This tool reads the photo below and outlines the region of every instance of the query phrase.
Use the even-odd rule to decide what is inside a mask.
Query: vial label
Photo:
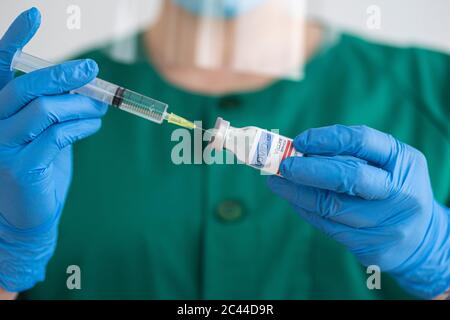
[[[250,150],[250,165],[268,174],[273,174],[280,175],[280,165],[283,160],[289,157],[296,156],[302,156],[302,154],[294,149],[293,140],[289,138],[264,130],[258,130],[252,150]]]

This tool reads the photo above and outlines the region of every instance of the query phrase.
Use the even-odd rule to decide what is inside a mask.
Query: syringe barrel
[[[112,105],[115,94],[120,86],[118,86],[103,80],[96,78],[90,83],[80,88],[73,90],[72,93],[76,93],[87,96],[98,101],[106,103]],[[27,73],[37,70],[49,67],[55,65],[52,63],[44,60],[34,56],[28,54],[18,50],[15,55],[11,64],[11,68],[22,72]]]
[[[14,56],[11,65],[11,70],[16,70],[21,71],[27,73],[40,69],[49,67],[55,64],[49,62],[34,56],[24,53],[19,49]]]
[[[126,89],[114,84],[98,78],[96,78],[86,85],[70,92],[83,95],[104,103],[117,107],[122,110],[136,115],[157,123],[162,123],[166,115],[168,106],[164,103]],[[11,64],[11,69],[27,73],[54,65],[54,64],[34,56],[28,54],[18,50],[15,55]]]
[[[103,80],[98,78],[96,78],[86,85],[80,88],[73,90],[72,93],[77,93],[108,104],[109,105],[114,105],[113,101],[116,93],[120,87],[116,85]]]

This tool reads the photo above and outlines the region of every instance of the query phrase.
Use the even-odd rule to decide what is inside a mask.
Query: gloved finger
[[[310,212],[300,207],[293,205],[294,210],[300,215],[300,217],[310,224],[315,228],[336,240],[347,235],[352,233],[353,229],[350,227],[328,219],[322,217],[313,212]]]
[[[396,267],[398,263],[394,256],[399,252],[392,251],[387,253],[382,247],[389,247],[391,244],[399,241],[399,236],[394,231],[377,228],[364,228],[360,229],[351,227],[328,219],[323,218],[312,212],[308,211],[293,205],[294,210],[306,221],[314,227],[345,246],[352,254],[356,256],[361,263],[366,266],[373,264],[382,265],[384,266],[383,272],[386,272]],[[380,252],[375,256],[373,252]]]
[[[309,187],[295,185],[294,183],[278,176],[269,176],[267,179],[267,183],[270,189],[276,194],[289,202],[300,216],[313,226],[329,235],[333,235],[338,232],[351,231],[350,227],[328,218],[330,215],[326,212],[332,212],[334,208],[324,206],[320,206],[320,199],[325,199],[327,197],[327,191],[317,189]],[[326,210],[322,210],[321,208],[326,208]]]
[[[37,138],[23,149],[23,159],[29,159],[25,166],[31,168],[34,170],[46,169],[61,151],[68,146],[97,132],[101,126],[101,119],[84,119],[82,120],[74,120],[61,123],[51,126],[46,130]]]
[[[107,105],[77,94],[64,94],[66,95],[48,96],[40,97],[34,100],[14,115],[6,119],[0,121],[0,144],[11,147],[24,144],[33,140],[49,127],[57,123],[73,120],[102,117],[107,112]]]
[[[375,228],[372,221],[368,224],[359,220],[365,220],[366,215],[359,215],[353,212],[352,208],[346,205],[333,209],[335,201],[325,200],[322,204],[320,200],[325,198],[334,199],[339,199],[345,196],[308,187],[299,186],[285,179],[275,176],[270,176],[268,179],[268,184],[272,191],[288,201],[300,216],[315,228],[331,237],[337,241],[344,244],[355,254],[362,256],[363,253],[359,252],[359,248],[373,248],[380,243],[380,239],[385,238],[384,244],[390,241],[398,241],[398,237],[392,232]],[[328,211],[329,215],[323,215]],[[364,201],[360,199],[356,201]]]
[[[331,198],[330,191],[315,188],[296,184],[293,182],[281,177],[275,176],[269,176],[267,180],[268,187],[276,194],[289,202],[293,205],[300,207],[305,210],[312,212],[323,217],[328,217],[339,211],[339,209],[332,205],[330,200]]]
[[[52,165],[55,171],[59,173],[67,179],[55,179],[55,191],[57,199],[61,199],[61,203],[65,203],[68,194],[67,181],[72,181],[73,170],[72,166],[66,164],[72,163],[73,151],[73,146],[69,145],[62,150],[53,160]]]
[[[343,155],[327,156],[317,155],[313,155],[309,157],[313,157],[317,159],[324,158],[324,159],[328,159],[332,158],[333,160],[345,162],[346,161],[351,161],[354,163],[368,164],[368,162],[366,160],[354,157],[355,156]]]
[[[0,101],[6,101],[0,107],[0,119],[4,119],[11,116],[34,99],[41,96],[62,94],[81,87],[92,81],[98,75],[98,67],[94,60],[87,59],[83,60],[70,61],[62,64],[34,71],[16,78],[8,83],[0,92]]]
[[[306,154],[313,154],[333,156],[334,155],[351,155],[365,160],[379,167],[384,168],[398,151],[398,142],[392,136],[371,128],[364,126],[351,126],[335,125],[333,126],[311,129],[305,131],[295,138],[294,143],[296,150]]]
[[[30,40],[34,36],[40,25],[41,19],[40,12],[35,8],[31,8],[18,16],[10,26],[4,35],[0,40],[0,89],[13,78],[13,73],[10,66],[13,58],[18,49],[22,49]]]
[[[368,201],[343,194],[339,194],[334,192],[296,184],[286,179],[275,176],[269,176],[267,182],[268,186],[272,191],[292,204],[309,212],[315,213],[316,215],[353,228],[368,228],[378,226],[385,222],[386,219],[391,216],[390,210],[382,207],[379,202],[369,204],[372,206],[381,206],[380,210],[374,214],[368,213],[365,209],[369,205]]]
[[[280,166],[280,170],[283,177],[297,184],[318,188],[360,197],[367,200],[384,199],[389,196],[392,190],[391,177],[390,173],[379,168],[356,161],[350,160],[334,159],[331,157],[292,157],[284,160]]]
[[[306,221],[314,227],[336,241],[342,244],[354,255],[358,258],[359,262],[366,266],[376,263],[376,264],[385,266],[383,272],[393,269],[396,265],[394,263],[398,260],[394,258],[396,252],[386,252],[382,247],[389,247],[389,244],[399,240],[395,233],[377,228],[364,228],[360,229],[341,224],[321,217],[314,213],[295,206],[294,210]],[[374,252],[380,252],[376,257]]]

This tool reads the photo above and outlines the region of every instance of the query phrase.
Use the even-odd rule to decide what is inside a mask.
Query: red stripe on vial
[[[290,140],[288,140],[287,143],[285,150],[281,159],[280,164],[281,166],[281,162],[289,156],[287,155],[290,155],[292,151],[292,141]],[[280,169],[278,169],[277,175],[280,175]]]

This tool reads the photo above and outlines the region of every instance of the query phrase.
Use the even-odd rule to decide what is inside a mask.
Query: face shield
[[[186,68],[193,67],[212,71],[217,70],[241,74],[258,75],[277,78],[300,79],[303,73],[304,53],[304,31],[306,7],[306,0],[161,0],[158,12],[154,17],[148,35],[150,52],[153,60],[161,66]]]

